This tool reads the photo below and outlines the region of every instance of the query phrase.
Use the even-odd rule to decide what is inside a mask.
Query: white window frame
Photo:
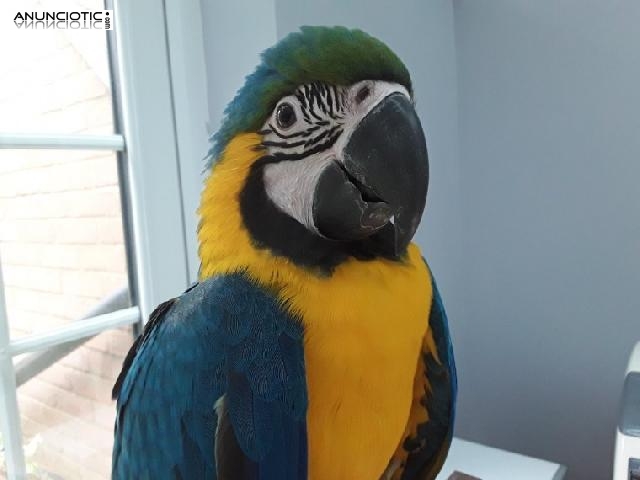
[[[198,221],[196,210],[200,202],[200,197],[204,179],[205,156],[209,148],[208,95],[202,15],[200,0],[165,0],[165,11],[170,63],[170,73],[176,129],[176,141],[180,174],[188,269],[188,277],[191,282],[197,282],[200,264],[197,249],[197,227]]]
[[[115,327],[137,323],[146,318],[157,304],[182,292],[197,276],[198,265],[195,240],[196,220],[192,207],[198,203],[199,188],[194,188],[194,180],[201,186],[202,159],[207,147],[207,98],[200,4],[198,0],[115,0],[117,52],[123,127],[123,135],[80,135],[32,134],[0,132],[0,148],[39,148],[94,149],[127,153],[135,271],[135,285],[138,296],[137,306],[94,317],[14,341],[10,339],[0,264],[0,424],[2,430],[8,479],[26,479],[26,471],[16,391],[16,377],[13,359],[15,355],[47,348],[94,335]]]

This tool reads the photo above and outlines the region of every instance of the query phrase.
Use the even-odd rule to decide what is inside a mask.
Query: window
[[[114,30],[24,29],[5,27],[18,11],[59,11],[61,3],[54,0],[9,0],[0,5],[0,45],[12,45],[0,66],[0,307],[0,414],[3,450],[0,456],[0,478],[29,478],[100,479],[109,477],[115,408],[109,393],[127,350],[153,307],[189,286],[189,265],[179,158],[180,153],[194,154],[195,148],[189,137],[177,135],[176,117],[189,117],[185,95],[194,95],[179,78],[171,79],[170,51],[177,55],[193,43],[182,12],[168,22],[165,11],[177,12],[177,1],[152,0],[103,4],[102,0],[70,0],[64,3],[65,11],[114,9]],[[188,1],[184,12],[195,12],[199,2]]]

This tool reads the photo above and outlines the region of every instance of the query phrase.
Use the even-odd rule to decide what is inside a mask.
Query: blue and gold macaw
[[[326,480],[432,480],[442,466],[451,442],[456,392],[456,372],[445,312],[432,275],[412,239],[426,203],[428,165],[425,138],[414,106],[410,75],[401,61],[385,44],[361,31],[343,28],[303,27],[263,53],[261,63],[229,105],[221,129],[216,133],[199,213],[200,282],[179,297],[159,305],[128,355],[113,391],[118,407],[113,455],[113,479]]]

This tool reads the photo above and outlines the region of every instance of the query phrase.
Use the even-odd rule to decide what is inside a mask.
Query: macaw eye
[[[358,91],[355,98],[356,103],[359,104],[363,102],[370,94],[370,89],[368,85],[363,85]]]
[[[296,115],[295,110],[290,103],[283,103],[277,107],[276,115],[276,119],[278,126],[282,129],[286,129],[291,127],[296,121]]]

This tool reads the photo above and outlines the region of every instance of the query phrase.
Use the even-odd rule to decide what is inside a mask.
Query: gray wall
[[[276,32],[275,5],[273,0],[230,0],[226,1],[210,0],[201,0],[204,43],[209,91],[208,102],[210,120],[209,129],[210,133],[216,132],[222,119],[224,109],[244,82],[244,77],[252,72],[259,61],[259,53],[277,41]]]
[[[451,320],[456,323],[456,346],[464,391],[460,399],[458,434],[494,445],[567,463],[572,479],[609,479],[618,399],[626,360],[633,343],[640,338],[640,2],[584,0],[493,0],[489,2],[459,0],[454,3],[459,86],[460,150],[464,236],[464,314]]]

